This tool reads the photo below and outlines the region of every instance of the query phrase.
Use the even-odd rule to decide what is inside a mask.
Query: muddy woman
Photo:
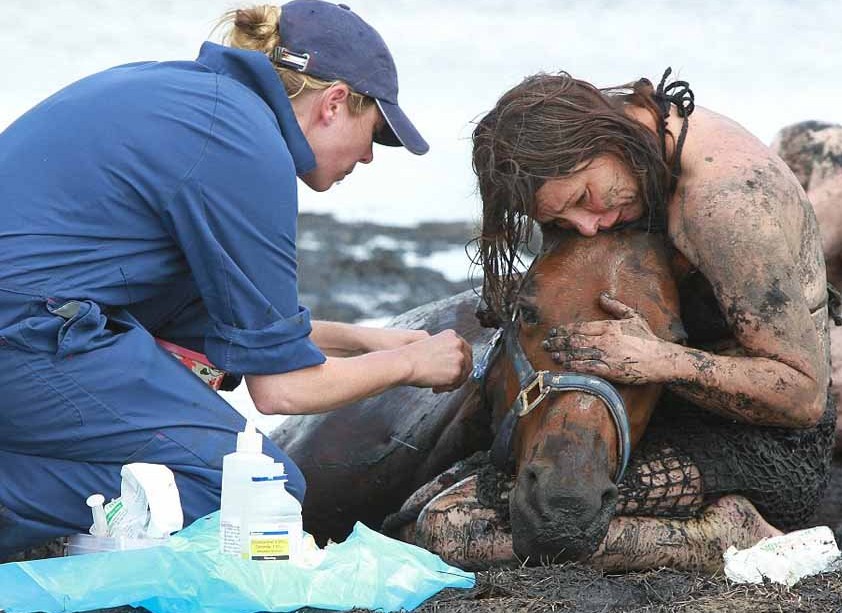
[[[599,297],[605,320],[555,328],[543,345],[563,370],[596,375],[619,384],[661,383],[666,389],[642,447],[638,448],[620,492],[616,515],[589,561],[603,567],[625,569],[668,565],[686,568],[714,568],[728,545],[744,546],[803,524],[813,512],[825,488],[831,455],[835,408],[829,400],[829,353],[825,267],[816,219],[802,187],[787,165],[759,140],[734,121],[696,104],[687,82],[668,82],[669,70],[656,88],[648,79],[605,90],[565,74],[532,76],[506,93],[478,123],[473,136],[473,162],[484,207],[480,256],[485,275],[484,298],[500,318],[508,317],[515,264],[534,221],[544,229],[557,225],[588,237],[630,225],[661,234],[672,254],[687,335],[685,344],[658,339],[633,307],[605,293]],[[664,505],[662,498],[678,496],[679,504]]]

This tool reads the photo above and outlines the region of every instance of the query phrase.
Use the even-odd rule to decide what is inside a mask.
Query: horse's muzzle
[[[537,464],[522,467],[510,498],[510,515],[514,550],[519,559],[533,563],[581,560],[593,554],[605,536],[614,513],[618,494],[616,486],[608,479],[599,487],[585,479],[578,483],[559,483],[556,467]]]

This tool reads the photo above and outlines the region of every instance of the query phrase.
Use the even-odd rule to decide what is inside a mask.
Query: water
[[[377,147],[374,165],[358,167],[351,177],[325,194],[315,194],[302,186],[301,210],[333,213],[343,220],[375,220],[382,223],[408,225],[423,221],[476,220],[480,208],[470,167],[471,121],[490,108],[502,93],[530,73],[563,69],[600,86],[620,84],[645,75],[656,81],[668,64],[693,86],[698,104],[732,117],[767,142],[784,126],[807,118],[842,123],[842,21],[838,0],[770,0],[652,1],[644,3],[629,0],[565,1],[348,0],[351,6],[378,29],[390,45],[399,68],[402,105],[431,144],[431,153],[419,158],[401,150]],[[235,4],[221,0],[147,0],[143,2],[4,0],[0,33],[0,129],[51,92],[91,72],[130,61],[193,58],[219,16]],[[227,397],[246,414],[256,415],[243,385]],[[261,429],[271,430],[279,418],[260,418]]]

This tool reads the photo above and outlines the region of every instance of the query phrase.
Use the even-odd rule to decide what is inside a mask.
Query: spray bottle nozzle
[[[262,453],[263,441],[263,436],[256,428],[252,420],[247,420],[243,432],[238,433],[237,438],[237,445],[236,450],[239,452],[245,452]]]

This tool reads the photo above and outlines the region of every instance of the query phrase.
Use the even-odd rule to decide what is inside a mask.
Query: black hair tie
[[[674,81],[666,86],[666,80],[672,71],[671,68],[667,68],[657,89],[655,95],[659,102],[663,101],[675,105],[679,116],[683,118],[689,116],[695,108],[694,95],[687,81]],[[669,108],[667,105],[666,112],[668,114]]]
[[[687,81],[675,81],[666,86],[666,80],[673,71],[670,66],[665,71],[656,91],[654,97],[661,110],[662,116],[658,126],[658,132],[661,142],[663,156],[665,161],[667,153],[666,140],[666,122],[669,115],[671,105],[675,105],[679,116],[683,119],[681,130],[677,139],[670,171],[670,183],[668,193],[673,194],[681,173],[681,155],[688,128],[688,117],[695,109],[694,95]]]

